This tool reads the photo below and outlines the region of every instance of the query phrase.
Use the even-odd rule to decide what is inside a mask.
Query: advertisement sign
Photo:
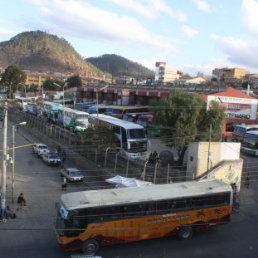
[[[256,119],[257,105],[257,100],[255,99],[229,97],[225,96],[208,96],[208,101],[207,106],[209,107],[211,101],[214,101],[219,102],[219,105],[226,108],[226,114],[228,118],[242,119],[245,120],[254,120]]]

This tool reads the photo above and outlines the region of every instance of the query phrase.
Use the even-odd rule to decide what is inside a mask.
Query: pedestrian
[[[62,190],[65,191],[67,190],[67,180],[65,176],[63,182],[62,186]]]
[[[17,201],[18,204],[20,204],[20,206],[26,206],[26,201],[24,197],[23,193],[21,193],[18,198]]]
[[[61,152],[61,148],[62,147],[58,146],[57,151],[57,152],[60,157]]]
[[[250,175],[248,172],[245,180],[245,187],[248,188],[249,188],[250,182]]]
[[[66,158],[66,153],[67,152],[63,151],[61,157],[62,155],[62,162],[65,162]]]

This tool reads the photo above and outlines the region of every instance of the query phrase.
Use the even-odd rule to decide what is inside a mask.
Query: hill
[[[102,77],[103,72],[90,63],[86,62],[65,39],[40,31],[30,31],[21,33],[12,38],[8,41],[2,42],[0,44],[0,67],[5,68],[11,64],[15,64],[21,67],[22,69],[37,72],[52,72],[73,73],[77,73],[81,76],[96,77]]]
[[[111,74],[113,73],[113,76],[125,76],[137,78],[141,79],[152,78],[154,77],[154,72],[147,68],[135,62],[130,61],[130,60],[120,56],[113,54],[106,54],[99,57],[90,57],[85,60],[89,62],[103,71],[107,72]]]

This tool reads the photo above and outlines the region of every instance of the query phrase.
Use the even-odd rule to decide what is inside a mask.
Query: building
[[[155,81],[164,83],[169,82],[173,82],[171,81],[177,80],[181,78],[182,73],[175,69],[166,67],[166,62],[156,62],[155,77]]]
[[[240,190],[241,180],[242,173],[243,161],[240,157],[240,153],[241,143],[223,142],[195,142],[189,144],[188,151],[187,166],[187,170],[186,177],[190,180],[213,178],[216,178],[225,182],[229,184],[236,183],[238,190]]]
[[[223,133],[226,133],[226,127],[235,124],[239,123],[254,124],[256,123],[257,111],[257,99],[233,88],[234,87],[227,87],[226,91],[213,94],[207,96],[207,110],[211,102],[211,101],[215,101],[219,102],[220,106],[225,107],[226,109],[226,115],[227,117],[224,124]]]
[[[207,82],[207,80],[205,78],[201,77],[195,77],[190,79],[189,79],[185,81],[185,84],[203,84]]]
[[[240,80],[244,78],[248,73],[249,75],[249,71],[246,70],[241,68],[223,68],[219,69],[217,68],[212,71],[212,76],[216,78],[220,81],[230,82],[236,80]]]

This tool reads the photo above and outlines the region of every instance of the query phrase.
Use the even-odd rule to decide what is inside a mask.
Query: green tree
[[[177,148],[179,159],[179,164],[182,165],[185,152],[190,142],[201,140],[207,140],[209,136],[209,130],[210,124],[214,125],[214,130],[221,130],[222,126],[223,116],[224,111],[221,111],[216,104],[212,104],[208,112],[206,112],[206,104],[203,98],[196,94],[191,94],[181,90],[172,90],[168,99],[163,98],[158,102],[152,103],[152,111],[154,115],[154,124],[160,125],[160,133],[162,142],[168,146]]]
[[[43,90],[57,91],[61,91],[62,89],[62,87],[58,87],[58,86],[54,84],[56,83],[61,86],[63,86],[64,82],[63,81],[58,79],[54,79],[48,78],[47,80],[46,78],[46,82],[45,80],[42,86],[45,89]]]
[[[111,129],[101,126],[94,126],[96,127],[91,127],[89,128],[84,132],[79,135],[79,140],[80,144],[85,145],[88,147],[93,147],[103,151],[105,151],[107,147],[116,148],[117,138],[114,134]]]
[[[37,92],[38,90],[38,85],[34,84],[32,84],[31,86],[30,84],[29,91],[32,92]]]
[[[78,76],[80,75],[77,75],[69,77],[66,81],[68,84],[68,86],[69,88],[74,87],[81,87],[82,85],[82,81],[80,77]]]
[[[6,68],[2,75],[1,84],[2,87],[6,87],[8,88],[8,92],[9,98],[13,98],[13,94],[18,88],[19,83],[24,83],[26,79],[26,75],[22,70],[21,68],[16,65],[11,65]]]
[[[248,85],[248,83],[249,82],[246,81],[242,82],[242,87],[243,89],[247,89]]]

